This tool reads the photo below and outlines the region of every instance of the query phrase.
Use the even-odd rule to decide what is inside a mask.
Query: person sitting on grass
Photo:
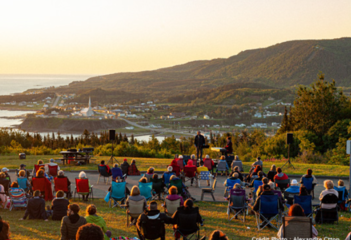
[[[96,240],[104,240],[104,235],[102,231],[101,227],[98,226],[94,224],[89,223],[84,225],[83,225],[78,228],[76,236],[74,239],[79,240],[89,240],[93,239]]]
[[[134,158],[131,162],[131,166],[130,164],[128,171],[128,175],[140,175],[140,171],[138,169],[136,165],[136,161]]]
[[[51,208],[52,212],[52,220],[59,221],[61,221],[63,217],[67,215],[67,210],[69,203],[69,201],[63,197],[65,193],[61,190],[56,193],[56,198],[52,200]]]
[[[111,176],[112,175],[110,167],[107,165],[105,165],[105,161],[103,160],[102,160],[99,166],[101,167],[105,167],[107,173]]]
[[[69,204],[67,212],[67,216],[63,217],[61,222],[61,226],[60,233],[61,231],[61,236],[60,240],[67,240],[76,239],[77,232],[79,228],[87,223],[86,219],[78,214],[80,209],[78,205],[76,204]]]
[[[91,204],[87,207],[86,212],[86,216],[87,214],[86,218],[85,216],[87,223],[91,223],[95,224],[101,228],[104,234],[105,232],[106,234],[107,230],[106,223],[104,219],[96,214],[97,210],[96,206],[92,204]],[[110,239],[105,233],[104,236],[105,240],[109,240]]]
[[[153,239],[160,238],[161,240],[165,240],[165,224],[171,224],[173,220],[164,213],[161,213],[157,206],[157,202],[155,201],[151,201],[150,204],[149,210],[147,210],[142,214],[139,217],[136,224],[138,234],[140,239],[142,240],[149,239]]]
[[[128,174],[128,171],[130,166],[126,158],[124,160],[123,158],[123,163],[121,164],[121,168],[123,175]]]
[[[29,199],[26,210],[25,214],[24,214],[23,218],[19,219],[20,220],[25,220],[29,215],[29,219],[42,219],[46,221],[48,221],[48,218],[47,213],[45,209],[45,201],[44,199],[40,197],[41,193],[39,190],[35,190],[33,194],[33,198]]]
[[[67,198],[71,197],[71,183],[69,179],[69,178],[64,175],[64,171],[63,170],[59,170],[61,171],[58,171],[58,175],[57,178],[61,179],[65,179],[67,180],[68,192],[65,192],[67,197]]]
[[[126,202],[126,208],[130,207],[129,206],[129,200],[136,201],[144,200],[144,209],[146,209],[146,198],[140,194],[140,190],[138,186],[133,186],[131,190],[130,195],[127,199]],[[132,216],[131,218],[131,224],[135,224],[136,218],[135,220]],[[129,211],[128,209],[127,211]]]
[[[171,187],[170,187],[168,191],[169,193],[169,195],[165,198],[170,201],[174,201],[180,199],[180,206],[183,206],[184,203],[183,198],[182,196],[178,195],[178,191],[177,187],[173,186]],[[166,206],[166,201],[164,204],[165,208]]]
[[[209,240],[229,240],[229,239],[226,235],[226,234],[219,230],[214,230],[211,234],[209,238]]]
[[[288,215],[290,217],[305,217],[305,214],[303,208],[298,204],[294,204],[289,208]],[[277,234],[277,237],[281,239],[283,239],[284,235],[283,229],[284,231],[283,225],[282,225],[279,230]],[[318,234],[318,232],[314,226],[312,224],[312,239],[317,238]]]
[[[0,240],[9,240],[10,238],[10,228],[9,223],[5,221],[0,217]]]

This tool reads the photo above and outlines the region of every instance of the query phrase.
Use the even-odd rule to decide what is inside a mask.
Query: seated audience
[[[153,167],[149,167],[147,171],[144,175],[144,176],[147,180],[147,182],[150,182],[150,178],[151,180],[154,174],[154,168]]]
[[[165,240],[165,224],[170,224],[173,220],[165,214],[160,212],[157,207],[157,202],[155,201],[151,201],[150,204],[149,210],[147,210],[142,214],[139,217],[136,224],[137,229],[139,237],[142,240],[149,239],[153,239],[160,238],[161,240]]]
[[[229,169],[228,163],[227,162],[225,156],[222,155],[219,161],[218,162],[217,166],[216,173],[218,173],[218,164],[224,162],[226,163],[226,171],[230,170]]]
[[[193,200],[189,199],[188,199],[184,202],[184,206],[179,207],[172,217],[173,226],[174,230],[179,230],[182,234],[186,236],[193,233],[197,231],[198,229],[197,223],[198,223],[202,224],[203,222],[201,215],[199,213],[198,208],[194,208],[193,205]],[[192,222],[190,217],[188,220],[185,216],[188,215],[195,215],[193,214],[197,214],[196,218],[196,222]],[[175,232],[175,238],[179,240],[181,235],[177,232]],[[185,229],[184,226],[188,226]],[[187,220],[189,221],[184,221]]]
[[[49,163],[45,165],[45,171],[48,175],[49,173],[49,167],[47,166],[57,166],[57,171],[61,170],[60,169],[60,168],[57,163],[56,163],[54,159],[50,159]]]
[[[136,161],[133,159],[130,166],[129,167],[128,171],[128,175],[140,175],[140,171],[138,169],[136,165]]]
[[[208,170],[212,172],[213,174],[214,165],[215,165],[213,161],[209,156],[210,155],[206,155],[204,159],[203,160],[204,166],[208,168]]]
[[[307,174],[303,175],[300,180],[300,183],[303,184],[303,178],[313,178],[312,183],[312,189],[314,189],[315,185],[317,185],[318,182],[317,181],[316,177],[313,175],[311,174],[313,173],[312,169],[308,169],[307,172]],[[311,190],[308,190],[309,195],[311,192]]]
[[[192,198],[193,200],[195,200],[195,199],[191,197],[191,195],[184,183],[182,181],[182,191],[180,194],[178,191],[178,195],[179,193],[183,198],[184,199]],[[170,179],[170,181],[175,180],[181,179],[179,178],[175,175],[172,175]]]
[[[128,176],[128,171],[130,166],[129,163],[128,164],[126,157],[123,161],[122,165],[121,163],[121,168],[123,175],[127,174]]]
[[[263,187],[268,184],[269,184],[269,179],[265,177],[263,177],[262,180],[262,185],[258,187],[257,191],[256,192],[256,196],[262,195],[261,194],[263,191]]]
[[[278,167],[277,169],[277,173],[274,177],[273,179],[275,180],[273,181],[278,180],[287,180],[288,178],[288,176],[284,173],[283,173],[281,168]],[[278,184],[276,184],[276,187],[278,187]]]
[[[71,197],[71,183],[69,179],[69,178],[64,175],[64,171],[63,170],[59,170],[61,171],[58,171],[58,175],[57,178],[61,179],[65,179],[67,180],[68,192],[65,192],[67,196],[67,197]]]
[[[0,240],[9,240],[10,238],[10,228],[9,223],[1,219],[1,216],[0,218]]]
[[[346,211],[347,209],[347,207],[345,207],[345,204],[347,200],[348,194],[348,192],[346,188],[345,189],[344,194],[344,198],[345,200],[339,204],[339,206],[342,211]],[[339,180],[338,183],[338,187],[345,187],[344,181],[343,180]]]
[[[83,225],[78,228],[76,236],[74,239],[79,240],[92,240],[90,239],[99,240],[104,240],[104,235],[100,226],[90,223]]]
[[[226,235],[226,234],[219,230],[214,230],[211,234],[209,238],[209,240],[229,240],[229,239]]]
[[[228,180],[235,181],[240,185],[241,184],[241,180],[239,178],[239,174],[236,172],[234,172],[231,176],[231,177],[225,180],[224,185],[225,187],[229,187],[228,186],[227,182]]]
[[[76,204],[69,204],[67,212],[67,216],[63,217],[61,223],[61,227],[60,232],[61,230],[61,236],[60,240],[67,240],[76,239],[77,232],[79,228],[87,223],[86,219],[78,214],[80,209],[78,205]],[[89,238],[84,238],[87,239]]]
[[[67,211],[69,203],[69,201],[68,200],[64,198],[64,192],[60,190],[56,194],[56,199],[55,197],[52,201],[51,207],[52,213],[52,220],[61,221],[64,216],[67,216]]]
[[[233,169],[236,167],[238,167],[238,171],[241,172],[243,172],[244,171],[242,161],[240,160],[238,155],[236,155],[231,165],[232,172],[236,171]]]
[[[45,178],[45,192],[42,192],[42,194],[45,194],[45,200],[47,201],[51,201],[53,199],[52,190],[51,182],[46,178],[45,177],[45,173],[43,169],[39,169],[37,173],[35,179],[33,176],[31,184],[32,188],[33,186],[33,180],[39,178]]]
[[[26,171],[24,170],[20,170],[18,174],[18,179],[27,179],[23,181],[26,181],[26,189],[23,189],[26,191],[30,189],[31,187],[31,185],[28,179],[28,178],[25,177]]]
[[[178,195],[178,191],[177,187],[173,186],[171,187],[170,187],[168,191],[169,193],[169,195],[165,198],[171,201],[174,201],[180,199],[180,206],[184,206],[182,205],[184,204],[183,197]],[[165,201],[164,206],[166,206],[166,202]]]
[[[120,179],[124,179],[123,175],[124,177],[124,175],[121,168],[118,167],[120,166],[116,163],[115,163],[113,168],[111,169],[112,177],[112,181],[114,181],[118,178]]]
[[[33,192],[33,198],[29,199],[27,206],[26,211],[23,217],[24,218],[18,219],[21,220],[25,220],[29,215],[29,219],[42,219],[46,221],[48,221],[48,218],[47,213],[45,209],[45,200],[39,196],[41,195],[41,194],[39,190]]]
[[[254,182],[255,180],[260,181],[264,180],[263,179],[263,175],[264,176],[262,171],[259,171],[257,175],[259,177],[257,178],[256,178],[251,181],[251,184],[249,184],[249,187],[252,188],[254,187]]]
[[[3,170],[1,171],[5,174],[7,181],[8,179],[11,185],[11,178],[8,173],[9,171],[9,169],[5,167],[1,169]]]
[[[262,167],[259,165],[257,165],[253,171],[248,175],[247,176],[246,178],[247,182],[251,182],[254,179],[258,177],[258,172],[260,172],[261,171],[263,176],[266,176],[264,172],[262,171]]]
[[[190,160],[187,162],[187,166],[186,164],[185,168],[190,167],[194,167],[193,162],[194,161]],[[195,165],[195,171],[194,169],[195,172],[194,177],[191,178],[191,187],[193,183],[193,182],[196,177],[196,171],[197,169]]]
[[[255,162],[253,163],[251,167],[250,172],[250,174],[252,170],[253,171],[258,164],[261,168],[262,171],[263,167],[263,163],[260,157],[257,157]]]
[[[146,209],[146,200],[144,196],[140,195],[140,191],[138,186],[133,186],[131,190],[130,195],[127,199],[126,201],[126,205],[127,209],[129,206],[129,202],[130,200],[135,201],[145,200],[144,201],[144,209]],[[132,224],[137,220],[131,217],[131,220]],[[129,211],[128,209],[127,211]]]
[[[300,186],[299,188],[298,183],[296,179],[293,179],[291,182],[290,187],[285,190],[284,195],[287,200],[287,202],[290,206],[291,204],[292,206],[294,199],[293,197],[288,197],[291,195],[298,195],[300,191]]]
[[[271,167],[270,171],[267,173],[267,177],[270,181],[274,182],[274,178],[277,173],[276,168],[277,167],[273,164]]]
[[[232,174],[237,173],[238,173],[238,177],[242,182],[244,179],[244,178],[242,174],[239,170],[239,167],[237,166],[235,166],[233,170]]]
[[[44,166],[45,169],[45,166],[43,162],[43,160],[38,160],[37,163],[37,165],[42,166]],[[37,172],[35,168],[35,167],[34,165],[32,172],[32,176],[35,177],[36,177],[36,172]]]
[[[299,196],[304,196],[309,195],[309,194],[306,188],[302,183],[299,190]]]
[[[103,232],[104,233],[108,232],[107,231],[106,223],[104,219],[96,214],[97,210],[96,206],[92,204],[91,204],[87,207],[86,212],[86,216],[87,214],[86,218],[85,216],[87,223],[91,223],[95,224],[101,228]],[[108,236],[105,234],[104,235],[105,240],[109,240]]]
[[[2,207],[4,208],[6,207],[7,199],[7,195],[5,194],[0,194],[0,199]],[[5,190],[4,186],[0,184],[0,192],[4,193],[5,191]]]
[[[89,192],[85,193],[80,192],[80,193],[82,196],[83,201],[88,201],[89,196],[91,192],[91,187],[90,180],[88,180],[89,188]],[[85,172],[83,171],[82,170],[79,174],[79,179],[88,179]]]
[[[189,161],[191,161],[193,166],[196,166],[197,168],[197,162],[195,154],[192,154],[190,159],[189,159],[187,163],[189,163]]]
[[[105,162],[106,161],[102,160],[99,166],[101,167],[105,167],[107,173],[111,176],[112,174],[111,170],[109,166],[110,165],[105,164]]]
[[[145,177],[141,177],[143,178],[140,178],[139,182],[143,183],[147,183],[148,181],[149,180]]]
[[[289,209],[288,216],[293,217],[305,217],[305,214],[303,208],[298,204],[293,204]],[[279,230],[277,234],[277,237],[282,239],[284,237],[283,226],[284,225],[282,225]],[[318,236],[318,232],[314,226],[312,224],[312,238],[316,238]]]
[[[19,172],[22,170],[26,171],[25,172],[25,173],[24,177],[29,178],[30,177],[30,173],[25,167],[27,166],[25,164],[21,164],[19,169],[16,170],[16,176],[18,177],[19,176]]]
[[[325,195],[326,196],[328,194],[332,194],[338,197],[338,193],[334,188],[334,186],[333,181],[329,180],[325,180],[324,183],[325,190],[323,190],[320,194],[319,200],[321,201]],[[321,203],[320,208],[327,209],[333,209],[337,207],[337,203]],[[320,209],[317,209],[316,214],[315,221],[318,223],[320,223],[321,217]]]

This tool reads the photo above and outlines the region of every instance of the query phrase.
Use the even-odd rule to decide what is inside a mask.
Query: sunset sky
[[[292,1],[272,0],[178,0],[174,1],[156,0],[107,0],[85,1],[18,0],[0,2],[0,74],[107,74],[117,72],[151,70],[197,60],[229,57],[247,49],[260,48],[289,40],[304,39],[328,39],[344,37],[351,37],[351,0],[296,0]]]

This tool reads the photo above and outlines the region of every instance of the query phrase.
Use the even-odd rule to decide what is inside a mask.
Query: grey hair
[[[79,174],[79,178],[86,178],[86,173],[83,171],[82,170]]]
[[[65,171],[61,170],[59,171],[58,172],[59,177],[60,176],[64,176],[64,172]]]
[[[191,159],[195,159],[195,154],[192,154],[191,157]]]

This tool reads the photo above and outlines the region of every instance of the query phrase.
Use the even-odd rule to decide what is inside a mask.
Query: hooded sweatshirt
[[[105,220],[100,216],[96,215],[90,215],[86,217],[86,219],[87,223],[91,223],[95,224],[100,227],[101,227],[104,234],[104,238],[105,240],[109,240],[109,239],[105,233],[106,233],[107,229]]]
[[[165,224],[170,224],[172,220],[170,217],[169,217],[164,213],[160,213],[160,211],[158,210],[148,210],[141,214],[138,219],[136,225],[137,228],[143,236],[145,233],[143,227],[142,229],[142,224],[144,221],[145,227],[151,231],[149,233],[153,235],[158,235],[158,233],[161,233],[164,237],[165,233]],[[146,236],[149,237],[158,237],[156,236]],[[157,230],[160,230],[160,232],[157,232]],[[160,221],[155,221],[155,220],[159,220]],[[161,228],[161,229],[158,228],[162,227]]]

